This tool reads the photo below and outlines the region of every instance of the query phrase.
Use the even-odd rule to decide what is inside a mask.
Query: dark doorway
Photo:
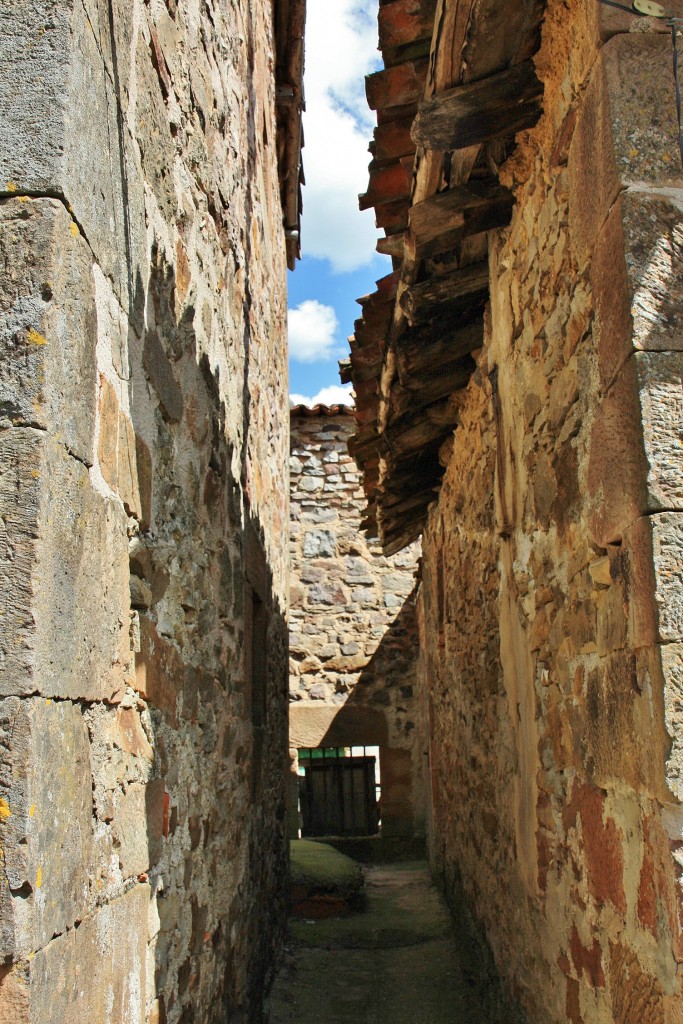
[[[302,820],[302,837],[339,836],[361,836],[374,835],[379,832],[379,810],[376,779],[377,759],[364,753],[358,755],[347,748],[299,750],[299,795]]]

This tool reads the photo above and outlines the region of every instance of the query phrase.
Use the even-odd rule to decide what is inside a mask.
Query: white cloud
[[[311,299],[301,302],[296,308],[288,310],[288,323],[289,355],[292,360],[305,363],[324,361],[334,357],[337,341],[336,334],[339,328],[339,323],[334,308]]]
[[[306,31],[306,61],[305,84],[306,95],[304,167],[307,182],[304,192],[303,247],[307,255],[329,260],[335,273],[350,271],[370,263],[374,253],[377,234],[371,212],[360,213],[356,197],[367,188],[369,154],[367,149],[375,118],[367,107],[364,90],[364,75],[377,68],[377,0],[318,0],[308,4]]]
[[[311,407],[318,405],[328,405],[340,404],[351,406],[354,404],[351,385],[331,385],[322,388],[316,395],[309,397],[298,394],[290,394],[290,406],[299,405],[305,405]]]

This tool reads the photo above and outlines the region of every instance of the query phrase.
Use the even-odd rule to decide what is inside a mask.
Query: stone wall
[[[285,872],[283,767],[286,762],[287,439],[284,244],[276,166],[271,4],[176,0],[8,0],[0,42],[0,311],[0,559],[0,832],[4,870],[0,879],[0,1021],[31,1024],[256,1020],[261,985],[282,925],[281,883]]]
[[[681,291],[683,220],[679,199],[683,178],[676,142],[670,39],[662,28],[581,0],[549,1],[536,66],[545,86],[544,117],[533,131],[525,133],[501,177],[515,188],[517,203],[510,227],[491,237],[491,304],[477,370],[461,402],[460,425],[442,453],[447,468],[443,489],[423,539],[424,573],[419,603],[423,681],[428,698],[433,809],[432,856],[453,895],[463,888],[492,948],[498,969],[534,1024],[668,1024],[681,1019],[681,744],[683,507],[681,370],[683,366]]]
[[[421,749],[415,684],[417,644],[414,591],[419,546],[415,545],[390,558],[383,557],[377,543],[362,536],[360,526],[365,501],[358,469],[348,453],[347,442],[355,427],[350,410],[320,407],[312,411],[298,407],[291,414],[291,471],[290,752],[295,772],[297,748],[346,745],[379,745],[382,789],[382,834],[418,834],[423,830]]]

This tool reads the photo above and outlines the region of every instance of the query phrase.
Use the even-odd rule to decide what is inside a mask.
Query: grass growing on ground
[[[350,858],[325,844],[303,839],[290,841],[290,870],[292,884],[305,886],[310,895],[319,893],[332,894],[345,900],[358,893],[363,885],[363,873],[360,865]]]

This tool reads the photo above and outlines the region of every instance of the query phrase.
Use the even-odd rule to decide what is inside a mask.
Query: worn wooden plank
[[[517,64],[531,56],[537,50],[540,39],[540,26],[546,7],[545,0],[477,0],[462,55],[463,72],[461,78],[462,83],[485,77],[513,64]]]
[[[531,59],[479,81],[448,90],[422,102],[410,133],[416,145],[435,150],[452,150],[473,146],[495,138],[511,137],[519,131],[534,126],[541,114],[542,84],[538,81]]]
[[[390,557],[417,540],[421,535],[427,515],[427,509],[424,514],[417,520],[406,526],[399,527],[395,532],[390,530],[383,534],[382,549],[385,556]]]
[[[439,372],[439,368],[465,356],[481,347],[483,340],[483,318],[478,318],[465,326],[454,329],[444,329],[438,324],[424,328],[407,329],[397,341],[394,349],[399,380],[406,387],[411,380],[421,380],[426,374]]]
[[[451,312],[472,301],[474,308],[488,293],[489,276],[488,261],[482,261],[462,268],[452,274],[439,278],[432,278],[414,285],[403,292],[400,300],[401,306],[411,325],[417,325],[443,315],[444,307],[451,307]]]
[[[480,0],[437,0],[430,63],[431,67],[428,90],[431,94],[452,86],[459,82],[462,71],[462,53],[474,10]]]
[[[445,363],[436,363],[430,376],[407,376],[405,385],[395,382],[392,391],[390,401],[391,414],[395,417],[402,417],[408,413],[419,419],[420,411],[466,387],[475,368],[474,361],[468,356]]]
[[[514,201],[512,193],[494,180],[487,182],[475,182],[441,192],[413,206],[409,216],[409,229],[406,240],[406,251],[410,258],[419,260],[445,252],[452,248],[465,237],[509,224]]]
[[[386,443],[382,436],[375,431],[366,428],[350,437],[348,443],[349,452],[356,461],[363,462],[371,458],[377,457],[386,450]]]
[[[450,400],[446,398],[423,410],[419,410],[418,414],[408,414],[390,425],[385,433],[388,449],[394,458],[401,457],[418,452],[430,446],[438,443],[448,435],[456,424],[456,412]]]

